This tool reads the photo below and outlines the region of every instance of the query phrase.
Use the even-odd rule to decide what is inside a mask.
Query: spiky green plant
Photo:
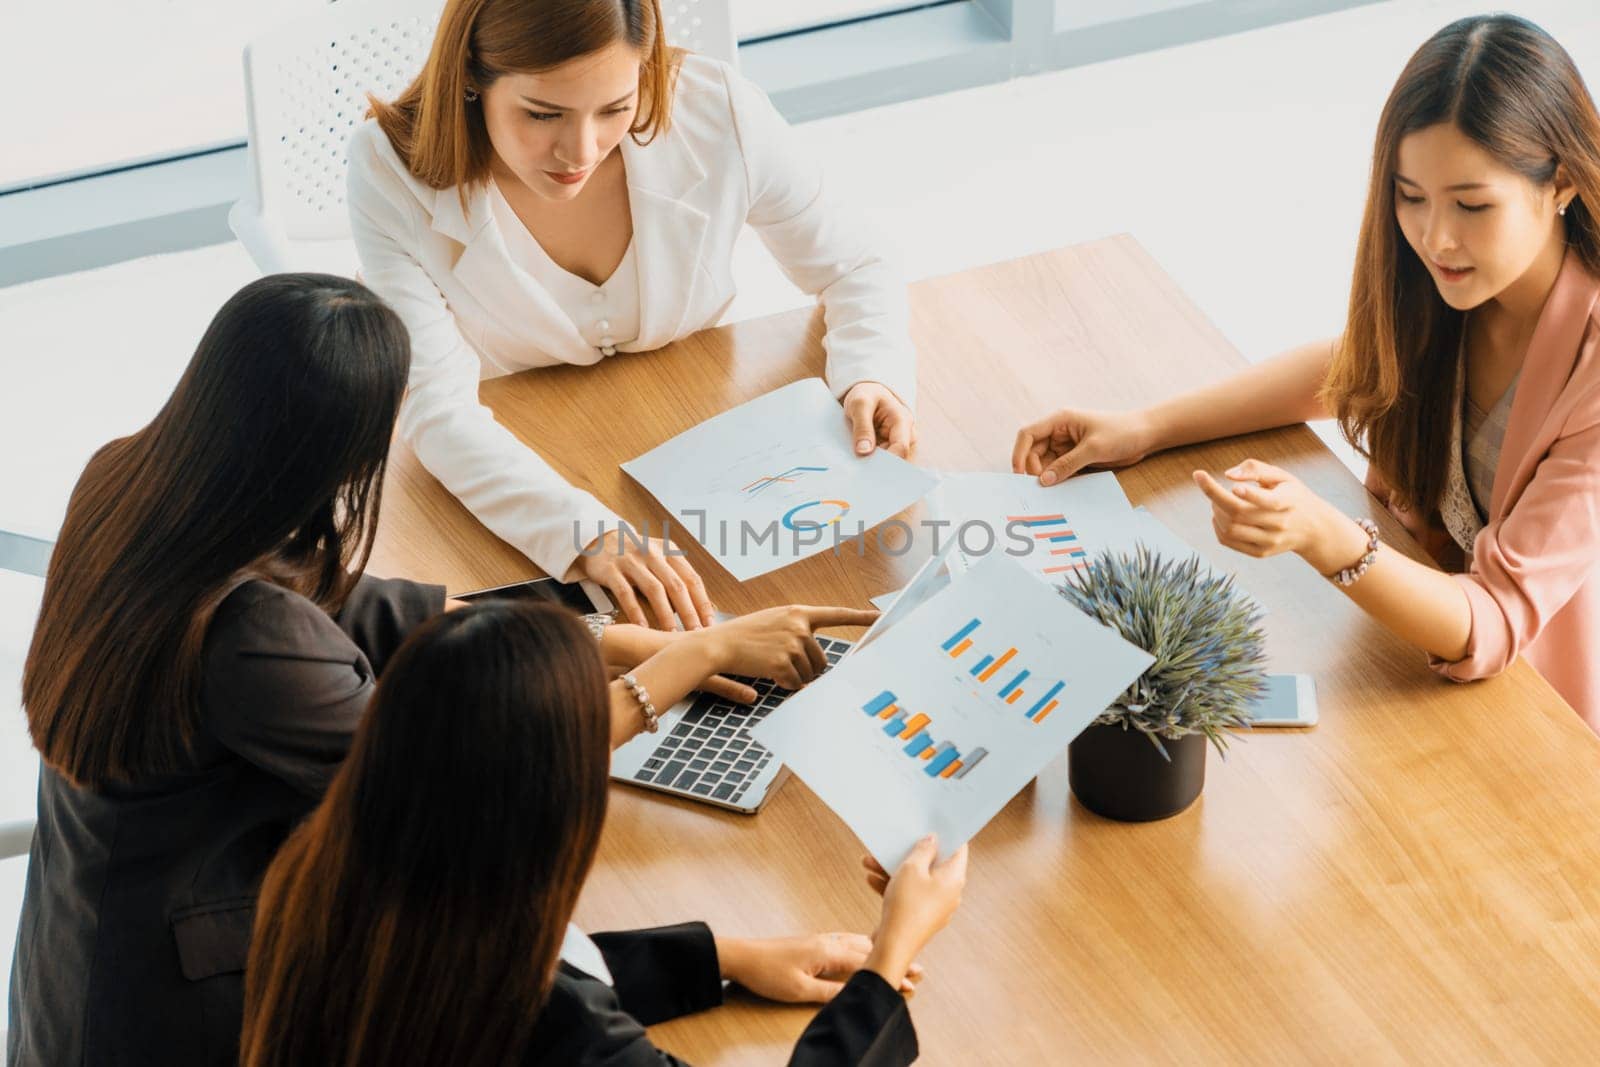
[[[1195,557],[1180,561],[1167,561],[1140,543],[1132,554],[1102,551],[1090,567],[1074,573],[1058,588],[1061,595],[1076,607],[1151,654],[1156,661],[1093,722],[1098,725],[1117,725],[1142,732],[1167,757],[1163,742],[1201,732],[1225,756],[1229,727],[1248,725],[1250,704],[1264,692],[1264,638],[1259,607],[1234,586],[1232,576],[1216,577]]]

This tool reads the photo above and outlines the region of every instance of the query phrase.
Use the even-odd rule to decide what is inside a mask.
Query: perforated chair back
[[[349,224],[345,200],[348,138],[366,114],[368,92],[385,99],[397,96],[422,68],[431,44],[443,0],[343,0],[258,38],[244,49],[244,71],[248,129],[249,191],[230,213],[230,223],[264,274],[322,265],[309,262],[316,242],[348,241]]]
[[[352,275],[356,266],[345,198],[348,138],[367,113],[367,93],[389,100],[398,95],[424,66],[444,0],[339,0],[313,15],[298,19],[250,43],[243,54],[248,131],[249,184],[247,193],[229,212],[231,227],[263,273],[316,269]],[[731,62],[737,58],[729,0],[662,0],[664,29],[671,44]]]
[[[665,32],[669,44],[737,66],[737,45],[732,23],[731,0],[660,0]]]

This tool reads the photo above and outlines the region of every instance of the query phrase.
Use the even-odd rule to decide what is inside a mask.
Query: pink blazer
[[[1464,573],[1454,575],[1466,593],[1471,609],[1471,634],[1466,657],[1452,663],[1430,656],[1430,666],[1444,677],[1463,682],[1496,675],[1522,654],[1600,734],[1600,298],[1600,281],[1569,251],[1533,334],[1511,410],[1491,496],[1488,522],[1478,537]],[[1423,516],[1389,508],[1440,562],[1447,562],[1455,546],[1435,516]],[[1368,487],[1387,503],[1389,492],[1376,475],[1369,475]]]

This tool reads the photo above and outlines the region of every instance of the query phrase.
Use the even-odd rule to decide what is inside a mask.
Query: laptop
[[[613,753],[610,773],[613,780],[748,814],[758,811],[789,775],[785,767],[747,731],[793,693],[769,680],[734,676],[736,680],[755,689],[759,697],[752,705],[738,705],[710,694],[696,693],[664,712],[657,733],[642,733]],[[457,598],[468,601],[490,599],[534,600],[564,605],[581,614],[615,610],[604,589],[588,581],[572,584],[544,578],[461,594]],[[852,642],[816,635],[830,667],[850,649]]]
[[[737,705],[724,698],[698,692],[678,703],[662,716],[658,733],[641,733],[612,754],[611,779],[748,814],[757,812],[788,778],[788,770],[747,731],[794,693],[766,679],[729,676],[756,689],[759,698],[751,705]],[[851,641],[816,635],[830,667],[851,648]]]

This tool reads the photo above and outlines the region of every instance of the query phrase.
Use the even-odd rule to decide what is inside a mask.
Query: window
[[[0,53],[0,190],[70,175],[104,170],[127,163],[184,154],[243,140],[245,126],[241,58],[243,44],[266,29],[321,6],[326,0],[37,0],[6,5]]]
[[[743,41],[829,25],[864,17],[927,6],[929,0],[810,0],[805,3],[797,3],[792,0],[731,0],[733,21],[736,39]]]

